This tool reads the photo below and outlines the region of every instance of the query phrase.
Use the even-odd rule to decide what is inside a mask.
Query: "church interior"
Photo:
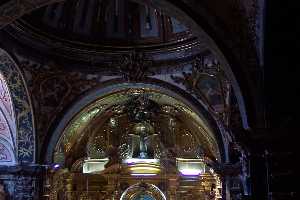
[[[288,200],[297,199],[297,189],[295,183],[295,154],[297,125],[296,118],[297,93],[299,86],[296,82],[297,74],[293,65],[289,45],[298,43],[286,22],[293,4],[258,0],[198,0],[1,0],[0,8],[0,200],[211,200]]]

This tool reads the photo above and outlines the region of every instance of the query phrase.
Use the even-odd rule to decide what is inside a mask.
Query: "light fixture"
[[[105,168],[105,164],[110,160],[107,158],[103,158],[105,159],[90,159],[84,160],[83,167],[83,173],[95,173],[103,171]]]
[[[55,169],[56,169],[60,168],[60,165],[58,164],[56,164],[52,167]]]
[[[201,174],[205,173],[205,164],[203,161],[203,159],[192,159],[176,158],[176,163],[178,171],[184,176],[198,176]]]
[[[158,159],[150,159],[134,158],[124,159],[123,163],[127,164],[127,167],[131,175],[136,176],[153,176],[159,173],[160,171],[160,163],[159,165],[160,160]]]

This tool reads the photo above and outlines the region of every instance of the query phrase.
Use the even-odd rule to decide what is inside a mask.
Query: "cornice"
[[[146,58],[153,60],[153,67],[158,67],[162,65],[166,66],[171,65],[169,63],[180,65],[200,54],[207,52],[209,48],[204,41],[201,41],[196,38],[185,39],[175,42],[156,45],[119,47],[114,46],[92,45],[78,43],[75,44],[69,41],[58,40],[55,38],[48,37],[24,26],[17,22],[5,28],[6,33],[11,36],[6,38],[11,38],[21,44],[23,49],[25,48],[36,50],[41,53],[49,56],[53,56],[71,61],[88,63],[99,68],[112,68],[116,64],[120,63],[124,57],[129,57],[137,52],[140,52],[144,54]]]

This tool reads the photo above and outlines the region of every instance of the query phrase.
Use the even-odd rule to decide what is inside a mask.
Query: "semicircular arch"
[[[201,105],[200,103],[196,105],[197,99],[193,102],[185,98],[190,94],[185,94],[186,96],[179,95],[178,92],[161,86],[148,83],[122,83],[116,84],[98,88],[90,92],[74,103],[62,118],[54,130],[53,134],[45,146],[47,146],[45,160],[48,164],[53,162],[53,156],[56,148],[61,139],[67,137],[64,135],[68,132],[77,132],[71,129],[81,130],[98,114],[102,112],[103,106],[96,103],[102,100],[100,99],[110,94],[114,94],[118,95],[121,91],[147,88],[151,90],[156,90],[173,98],[180,102],[185,112],[186,112],[196,120],[201,121],[202,126],[209,136],[216,144],[217,150],[219,152],[219,156],[217,156],[221,162],[225,162],[228,158],[225,142],[226,140],[223,136],[222,129]],[[109,104],[109,102],[102,102],[103,105]],[[119,103],[116,100],[115,98],[114,103]],[[184,91],[180,91],[179,93],[184,93]],[[107,100],[105,101],[113,101],[111,99]],[[190,98],[194,98],[190,96]]]
[[[9,128],[10,133],[11,137],[11,143],[16,155],[16,163],[31,163],[35,162],[35,140],[33,118],[32,108],[30,100],[23,77],[18,68],[17,65],[7,52],[1,49],[0,50],[0,71],[2,79],[2,83],[6,83],[2,88],[2,92],[7,96],[2,96],[6,99],[1,106],[2,114],[6,121]]]

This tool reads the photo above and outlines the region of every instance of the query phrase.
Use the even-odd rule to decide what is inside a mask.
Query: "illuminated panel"
[[[153,176],[159,173],[160,172],[159,159],[143,159],[135,158],[132,158],[124,160],[124,163],[128,165],[128,169],[129,169],[131,175],[136,176]]]
[[[131,175],[136,176],[152,176],[158,174],[160,171],[160,166],[156,164],[144,163],[136,163],[138,164],[129,165],[128,168],[130,172]]]
[[[105,164],[110,160],[107,158],[103,159],[93,159],[85,160],[83,164],[83,173],[94,173],[103,171],[105,168]]]
[[[202,159],[190,159],[176,158],[176,162],[178,170],[182,175],[187,176],[197,176],[201,174],[205,173],[205,164]]]
[[[128,164],[141,163],[147,163],[151,164],[151,163],[155,164],[159,163],[159,159],[145,159],[133,158],[129,158],[131,159],[127,159],[123,162]]]

